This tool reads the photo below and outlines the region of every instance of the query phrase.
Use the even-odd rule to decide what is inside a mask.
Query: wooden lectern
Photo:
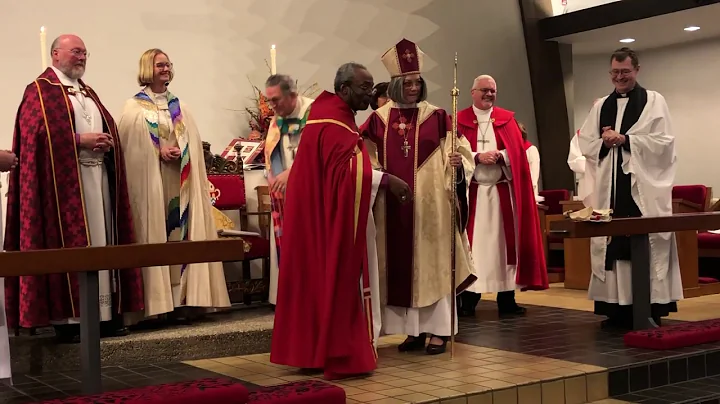
[[[71,248],[22,252],[0,252],[0,277],[41,275],[74,272],[78,272],[80,295],[80,311],[82,386],[84,394],[101,394],[101,360],[100,353],[99,270],[132,268],[207,262],[240,261],[244,259],[244,243],[242,239],[172,242],[160,244],[144,244],[98,247]]]
[[[607,236],[630,236],[632,252],[632,283],[633,305],[633,330],[639,330],[658,327],[651,317],[650,290],[650,250],[648,234],[652,233],[709,230],[720,228],[720,212],[705,212],[701,213],[683,213],[660,217],[621,218],[602,223],[588,222],[577,222],[567,219],[550,223],[550,232],[568,239],[578,239]]]

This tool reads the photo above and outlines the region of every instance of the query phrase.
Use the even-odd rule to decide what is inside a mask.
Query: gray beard
[[[86,68],[77,66],[71,65],[73,66],[60,66],[59,70],[62,72],[71,79],[76,80],[78,80],[83,77]]]

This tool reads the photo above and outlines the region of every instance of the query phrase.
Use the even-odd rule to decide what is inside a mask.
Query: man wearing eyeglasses
[[[595,103],[578,134],[579,147],[586,160],[585,170],[594,180],[590,202],[594,210],[612,209],[612,217],[667,216],[672,214],[672,190],[676,166],[676,158],[670,114],[665,99],[661,94],[641,87],[636,81],[640,68],[638,55],[629,48],[620,48],[610,56],[610,78],[614,88],[611,94]],[[602,325],[606,327],[632,328],[632,249],[629,237],[591,238],[591,263],[592,275],[589,287],[589,298],[595,301],[595,314],[607,316]],[[651,314],[658,326],[662,318],[677,310],[677,301],[684,298],[674,233],[649,234],[651,273]]]
[[[474,157],[474,169],[469,189],[470,212],[467,233],[478,280],[461,295],[461,315],[473,316],[482,293],[496,292],[499,315],[521,315],[526,311],[515,302],[515,289],[541,290],[548,288],[548,282],[543,243],[531,173],[522,134],[513,112],[496,106],[497,86],[492,76],[482,75],[474,80],[471,95],[474,104],[458,113],[458,131],[466,137],[470,143]]]
[[[273,226],[271,237],[269,302],[276,305],[280,254],[284,209],[285,191],[288,179],[313,100],[298,94],[296,81],[288,75],[277,74],[269,77],[265,85],[265,91],[268,101],[274,112],[268,131],[264,147],[266,170],[270,191]]]
[[[85,70],[88,55],[83,41],[75,35],[64,35],[57,38],[51,45],[52,65],[26,88],[16,119],[13,150],[19,159],[18,167],[11,173],[9,183],[7,221],[4,246],[7,251],[21,251],[134,243],[134,235],[128,195],[123,154],[117,139],[116,124],[94,91],[81,80]],[[10,328],[54,325],[57,337],[62,342],[77,342],[79,338],[79,293],[77,277],[73,274],[6,278],[7,323]],[[100,271],[99,278],[101,332],[105,335],[116,335],[118,330],[123,332],[120,313],[143,310],[144,300],[140,268],[119,271]]]

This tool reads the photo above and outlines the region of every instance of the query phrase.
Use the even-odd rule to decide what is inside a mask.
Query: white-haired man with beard
[[[88,54],[84,42],[76,35],[62,35],[53,42],[51,48],[52,66],[26,87],[16,118],[13,145],[13,151],[19,158],[18,166],[10,173],[7,218],[4,246],[7,251],[22,251],[134,243],[134,235],[121,145],[114,143],[117,132],[116,125],[94,91],[80,80],[84,73]],[[76,342],[79,338],[79,288],[75,274],[54,274],[45,276],[10,277],[5,279],[7,324],[9,328],[54,326],[60,342]],[[99,306],[103,335],[115,335],[122,329],[119,313],[143,310],[144,301],[140,269],[129,269],[121,271],[101,271],[99,275]]]

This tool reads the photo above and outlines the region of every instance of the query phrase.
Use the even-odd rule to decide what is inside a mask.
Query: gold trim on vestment
[[[340,121],[333,119],[317,119],[313,120],[308,120],[305,125],[328,123],[343,127],[344,128],[354,134],[359,136],[359,133],[350,128],[348,125]]]

